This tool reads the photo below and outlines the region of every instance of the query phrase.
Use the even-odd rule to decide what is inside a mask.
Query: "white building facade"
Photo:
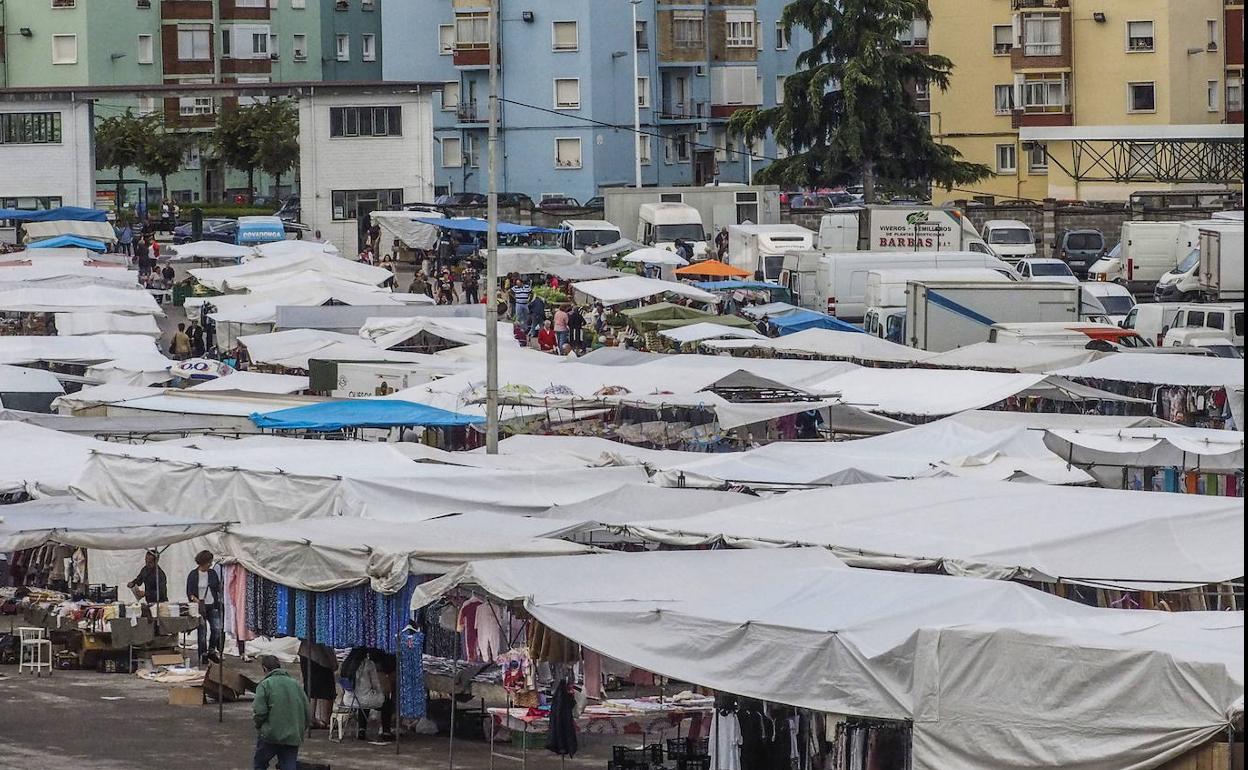
[[[95,162],[92,128],[92,101],[72,99],[38,99],[22,94],[7,94],[0,98],[0,208],[42,209],[63,206],[93,207],[95,200]]]
[[[432,201],[434,178],[431,91],[426,85],[397,84],[393,87],[381,85],[364,89],[308,89],[299,96],[300,181],[303,222],[347,255],[358,253],[371,210],[397,209],[404,203]]]

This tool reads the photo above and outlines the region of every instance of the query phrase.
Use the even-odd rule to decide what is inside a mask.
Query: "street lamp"
[[[637,37],[638,21],[638,7],[643,0],[629,0],[632,10],[633,66],[634,95],[633,100],[634,126],[634,158],[635,188],[642,188],[642,182],[641,143],[643,139],[640,126],[640,102],[639,46]]]

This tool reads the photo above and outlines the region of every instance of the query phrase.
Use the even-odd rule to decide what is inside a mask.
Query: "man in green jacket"
[[[299,684],[285,671],[275,657],[267,655],[259,657],[265,676],[257,687],[253,704],[253,717],[258,733],[253,765],[256,770],[267,770],[272,759],[277,758],[277,770],[296,770],[298,751],[310,719],[309,701]]]

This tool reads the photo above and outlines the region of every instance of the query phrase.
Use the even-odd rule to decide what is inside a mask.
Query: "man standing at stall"
[[[187,575],[186,590],[188,601],[198,603],[201,621],[197,629],[197,648],[200,664],[208,662],[209,651],[219,651],[222,645],[222,615],[221,582],[219,574],[212,568],[213,554],[205,549],[195,556],[196,567]]]
[[[145,599],[150,603],[157,603],[168,602],[167,576],[158,564],[159,554],[154,550],[148,550],[145,555],[145,564],[134,580],[127,583],[127,587],[133,589],[136,599]]]
[[[271,761],[276,757],[278,770],[296,770],[298,752],[310,719],[309,701],[299,684],[280,665],[275,656],[263,655],[259,660],[265,676],[256,689],[253,704],[253,720],[258,732],[258,736],[253,762],[254,770],[267,770]]]

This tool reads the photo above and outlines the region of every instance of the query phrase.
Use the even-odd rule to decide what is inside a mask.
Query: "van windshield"
[[[577,249],[584,249],[596,244],[603,246],[614,243],[620,239],[620,235],[617,231],[611,230],[574,230],[573,247]]]
[[[1116,295],[1107,295],[1098,298],[1108,315],[1124,315],[1130,312],[1135,305],[1134,299],[1130,296]]]
[[[1059,262],[1054,263],[1050,262],[1037,262],[1031,264],[1031,271],[1033,276],[1068,276],[1072,275],[1070,269],[1065,263]]]
[[[1177,273],[1185,273],[1195,268],[1199,261],[1200,253],[1199,249],[1193,249],[1179,264],[1174,271]]]
[[[678,239],[697,242],[706,239],[701,224],[691,223],[687,224],[655,225],[655,242],[673,242]]]
[[[989,232],[988,243],[993,244],[1016,245],[1023,245],[1030,244],[1032,240],[1031,232],[1027,229],[1013,228],[1007,228],[1003,229],[994,229]]]
[[[1102,249],[1103,245],[1103,239],[1100,233],[1072,233],[1067,236],[1066,244],[1067,250],[1084,251],[1098,251]]]

